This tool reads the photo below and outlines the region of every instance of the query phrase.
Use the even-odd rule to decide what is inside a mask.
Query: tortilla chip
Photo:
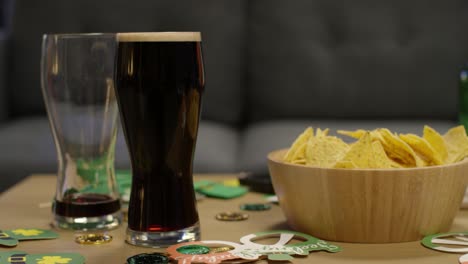
[[[336,162],[334,166],[332,167],[334,168],[338,168],[351,169],[358,168],[356,164],[353,163],[355,162],[349,161],[339,160],[341,161]]]
[[[305,158],[307,162],[306,164],[309,165],[329,168],[333,166],[337,161],[341,159],[348,150],[349,146],[339,138],[330,136],[323,136],[323,133],[322,136],[318,136],[308,141]]]
[[[432,128],[426,125],[424,128],[423,133],[423,137],[433,148],[440,156],[442,160],[445,164],[448,157],[448,152],[446,144],[443,137],[435,130]]]
[[[417,155],[429,165],[439,165],[444,164],[440,154],[432,147],[428,141],[414,134],[400,134],[399,137],[411,147]]]
[[[370,131],[365,131],[358,141],[351,146],[350,145],[350,149],[343,158],[343,159],[335,164],[335,167],[344,168],[347,166],[354,166],[357,168],[397,168],[401,167],[400,165],[388,157],[381,142],[377,140],[375,141],[372,140],[372,136]]]
[[[411,147],[406,143],[387,129],[381,128],[376,131],[381,135],[380,139],[383,146],[388,157],[392,159],[404,167],[420,167],[425,165],[425,163],[422,159],[418,157]]]
[[[454,163],[463,160],[467,156],[468,152],[468,138],[464,126],[458,126],[449,130],[444,134],[443,138],[445,142],[447,147],[448,155],[446,163]]]
[[[352,138],[359,139],[368,132],[368,131],[361,129],[357,129],[359,130],[352,131],[342,130],[338,130],[337,133],[339,134],[348,136]]]
[[[305,156],[307,145],[307,143],[303,143],[303,144],[299,146],[291,156],[291,158],[290,162],[293,163],[301,164],[302,161],[300,160],[305,160]]]
[[[355,164],[357,168],[371,168],[372,144],[370,134],[367,130],[366,133],[355,143],[351,146],[349,150],[342,159],[342,161],[347,162],[351,162]]]
[[[372,156],[370,162],[370,168],[401,168],[402,166],[388,157],[381,142],[379,141],[374,141],[370,144],[372,144]],[[371,138],[372,140],[372,135]]]
[[[299,135],[293,143],[284,157],[284,161],[291,162],[293,159],[293,157],[297,157],[300,153],[296,153],[298,149],[298,148],[307,143],[310,137],[313,137],[313,128],[311,127],[307,127],[304,132]],[[305,147],[303,147],[303,152],[305,149]]]
[[[325,130],[320,130],[322,129],[318,128],[317,129],[315,137],[319,138],[320,137],[324,137],[328,136],[329,130],[327,127]]]
[[[291,163],[301,165],[306,165],[306,159],[296,159],[292,161],[291,162]]]

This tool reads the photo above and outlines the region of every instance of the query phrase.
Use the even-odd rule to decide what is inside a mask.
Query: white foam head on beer
[[[117,33],[117,40],[120,42],[201,42],[201,32],[134,32],[130,33]]]

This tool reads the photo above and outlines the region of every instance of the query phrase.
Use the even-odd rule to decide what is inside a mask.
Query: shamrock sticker
[[[19,235],[27,237],[37,236],[43,233],[44,233],[44,231],[36,229],[15,229],[10,231],[16,235]]]
[[[61,256],[44,256],[41,258],[36,260],[38,264],[67,264],[71,262],[72,260],[72,258],[64,258]]]
[[[13,247],[17,245],[19,240],[27,240],[50,239],[54,239],[58,237],[58,234],[50,230],[39,229],[33,228],[18,228],[20,229],[7,230],[3,230],[5,231],[0,230],[0,246]]]
[[[35,254],[29,254],[25,252],[21,251],[11,251],[7,252],[0,252],[0,264],[20,263],[31,264],[85,264],[85,259],[82,255],[75,253],[57,253]]]

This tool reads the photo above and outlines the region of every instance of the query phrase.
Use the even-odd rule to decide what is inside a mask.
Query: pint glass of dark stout
[[[126,140],[131,160],[132,170],[132,185],[128,213],[127,242],[134,245],[154,247],[163,247],[177,243],[200,239],[199,220],[193,186],[192,165],[200,115],[202,93],[204,89],[204,73],[201,46],[201,34],[197,32],[159,32],[155,33],[117,33],[118,47],[115,77],[117,99]]]

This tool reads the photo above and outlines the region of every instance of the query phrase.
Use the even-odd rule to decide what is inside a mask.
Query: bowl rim
[[[283,152],[285,153],[289,148],[283,148],[281,149],[277,149],[272,151],[267,154],[268,161],[278,164],[284,165],[301,168],[305,168],[318,170],[337,171],[349,171],[358,172],[363,171],[361,172],[379,171],[383,172],[410,171],[427,170],[438,169],[442,169],[450,167],[460,166],[468,164],[468,158],[466,157],[462,160],[454,163],[438,165],[429,166],[421,167],[397,168],[390,169],[388,168],[351,168],[353,169],[345,168],[330,168],[307,165],[304,165],[285,162],[277,157],[276,156]]]

